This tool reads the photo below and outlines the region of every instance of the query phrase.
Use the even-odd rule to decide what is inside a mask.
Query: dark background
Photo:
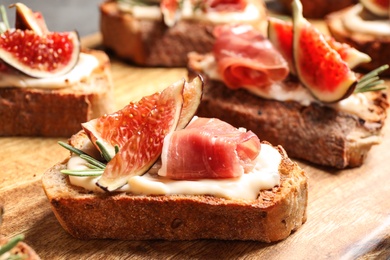
[[[99,31],[99,11],[98,6],[104,0],[12,0],[1,0],[0,3],[6,7],[9,22],[12,27],[14,26],[15,8],[8,8],[9,5],[18,2],[24,3],[34,11],[40,11],[43,15],[50,31],[59,31],[57,32],[66,31],[77,30],[82,37]]]

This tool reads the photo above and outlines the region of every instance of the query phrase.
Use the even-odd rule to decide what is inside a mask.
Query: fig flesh
[[[293,26],[291,22],[282,20],[277,18],[271,17],[268,24],[268,36],[271,42],[274,46],[282,55],[289,64],[290,73],[295,74],[295,68],[293,60]],[[367,63],[371,61],[371,57],[364,53],[363,53],[349,45],[345,43],[338,42],[333,38],[329,36],[324,36],[326,41],[330,46],[330,47],[338,52],[343,60],[347,63],[350,68],[352,69],[362,63]]]
[[[294,63],[297,75],[303,85],[311,92],[314,97],[323,102],[330,103],[338,101],[352,94],[356,86],[357,79],[355,73],[351,71],[347,63],[341,58],[340,54],[329,45],[322,33],[306,20],[302,14],[302,3],[298,0],[294,0],[292,7],[293,9],[293,51]]]
[[[63,33],[51,32],[41,35],[36,34],[33,30],[23,30],[18,29],[14,30],[8,30],[0,35],[0,59],[6,64],[29,76],[37,78],[43,78],[54,77],[66,74],[76,65],[79,58],[80,50],[81,46],[79,37],[76,31]]]
[[[139,129],[127,140],[112,159],[108,162],[103,174],[96,184],[106,191],[114,191],[126,184],[130,177],[144,174],[148,170],[149,170],[161,155],[163,143],[165,136],[174,131],[178,124],[183,103],[183,95],[182,95],[184,84],[175,84],[162,91],[155,103],[149,113],[142,118],[142,122]],[[139,103],[140,107],[147,105],[146,103]],[[126,131],[125,126],[121,131]],[[108,127],[107,131],[112,131]]]

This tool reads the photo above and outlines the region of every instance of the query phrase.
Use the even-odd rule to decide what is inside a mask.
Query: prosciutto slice
[[[195,118],[185,129],[173,132],[165,138],[161,157],[162,165],[158,173],[161,176],[165,176],[172,179],[187,180],[199,179],[232,178],[238,177],[245,173],[250,171],[255,165],[255,160],[260,151],[260,140],[253,132],[242,129],[238,129],[227,123],[218,119],[200,118]]]
[[[229,88],[236,89],[241,87],[249,89],[256,88],[256,92],[263,91],[267,91],[268,87],[274,82],[281,81],[286,78],[289,72],[287,61],[283,57],[273,46],[270,41],[259,32],[249,25],[242,25],[232,26],[224,25],[216,28],[214,32],[216,39],[213,50],[213,53],[217,63],[218,71],[224,82]]]

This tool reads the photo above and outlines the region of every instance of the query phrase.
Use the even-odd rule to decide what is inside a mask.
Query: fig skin
[[[9,8],[14,7],[16,8],[15,20],[15,28],[17,29],[26,30],[30,30],[34,31],[37,35],[42,35],[49,32],[49,31],[46,24],[44,19],[41,13],[37,12],[34,12],[29,8],[25,5],[21,3],[16,3],[9,6],[11,7]]]
[[[366,10],[378,17],[383,18],[388,18],[390,14],[390,1],[388,0],[360,0],[360,2]]]

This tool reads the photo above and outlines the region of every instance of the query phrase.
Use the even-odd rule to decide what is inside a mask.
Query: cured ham
[[[260,151],[260,140],[253,132],[242,129],[238,129],[227,123],[218,119],[200,118],[195,118],[185,129],[173,132],[165,138],[161,157],[162,165],[158,173],[161,176],[165,176],[172,179],[187,179],[185,180],[197,179],[234,178],[252,170],[255,165],[255,161]]]
[[[241,87],[249,89],[256,88],[256,91],[267,91],[268,87],[274,82],[281,81],[286,78],[289,73],[288,63],[278,51],[273,46],[270,41],[259,32],[249,25],[244,25],[232,26],[224,25],[216,28],[214,32],[216,39],[213,50],[213,53],[217,63],[218,71],[226,85],[232,89],[236,89]]]

